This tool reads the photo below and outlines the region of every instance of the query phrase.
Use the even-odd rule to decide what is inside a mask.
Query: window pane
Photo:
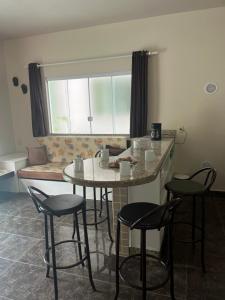
[[[113,134],[113,115],[112,94],[111,77],[97,77],[95,78],[90,78],[89,84],[90,90],[90,95],[91,113],[93,118],[92,125],[92,134]]]
[[[54,81],[48,81],[49,101],[50,110],[51,122],[51,132],[54,133],[69,133],[70,122],[69,121],[68,99],[67,94],[67,81],[65,80],[58,80]]]
[[[129,134],[130,112],[130,101],[131,75],[112,76],[108,74],[108,76],[85,78],[62,80],[48,80],[49,108],[51,128],[51,133],[71,134]],[[89,115],[93,119],[92,121],[88,120]]]
[[[88,82],[88,78],[84,78],[80,79],[76,79],[68,80],[68,85],[69,103],[70,113],[71,129],[71,133],[82,134],[90,134],[90,122],[88,121],[89,111],[89,103]]]
[[[114,133],[117,134],[128,134],[130,129],[130,108],[131,86],[131,75],[123,75],[119,76],[113,76],[112,79],[113,92],[114,114]]]

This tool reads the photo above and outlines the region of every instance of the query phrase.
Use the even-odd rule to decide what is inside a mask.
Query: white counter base
[[[11,153],[13,154],[9,154],[1,156],[0,157],[0,169],[4,169],[5,171],[6,172],[11,173],[9,172],[14,172],[14,176],[4,179],[0,182],[0,191],[16,192],[20,191],[19,187],[19,183],[16,171],[26,166],[27,162],[27,158],[26,154],[22,153]]]

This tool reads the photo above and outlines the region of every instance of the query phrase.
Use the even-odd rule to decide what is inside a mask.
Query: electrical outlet
[[[186,140],[187,136],[187,133],[184,127],[185,126],[182,126],[178,128],[176,136],[176,143],[179,144],[184,144]]]
[[[180,126],[182,127],[179,127],[179,132],[185,132],[185,130],[184,126]]]

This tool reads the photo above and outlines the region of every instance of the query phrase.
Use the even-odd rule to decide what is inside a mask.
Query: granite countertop
[[[138,162],[132,166],[130,172],[130,176],[125,177],[121,177],[119,169],[108,168],[108,164],[103,166],[99,158],[92,158],[84,160],[84,171],[80,173],[75,173],[74,164],[68,165],[63,171],[63,176],[65,180],[71,183],[84,186],[95,187],[124,187],[138,185],[147,183],[153,181],[157,176],[167,154],[170,150],[174,143],[174,138],[167,138],[160,141],[153,141],[145,139],[135,139],[136,143],[135,146],[131,147],[122,153],[119,157],[123,157],[131,156]],[[144,157],[146,149],[152,149],[155,154],[155,159],[150,162],[145,162]],[[118,157],[110,157],[110,162],[116,160]]]

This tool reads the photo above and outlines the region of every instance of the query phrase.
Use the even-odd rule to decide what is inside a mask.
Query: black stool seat
[[[206,191],[206,187],[202,184],[198,182],[191,180],[183,180],[175,179],[169,182],[165,185],[166,189],[170,191],[175,194],[184,195],[195,195],[202,194]]]
[[[129,227],[131,227],[138,219],[142,218],[145,214],[150,212],[154,210],[156,210],[155,213],[144,219],[141,222],[134,226],[135,229],[143,229],[147,230],[154,229],[158,229],[159,225],[159,219],[160,221],[165,210],[162,206],[156,204],[144,202],[138,202],[136,203],[132,203],[125,206],[121,209],[118,215],[118,219],[124,224]],[[166,218],[163,220],[166,221]]]
[[[69,214],[73,214],[75,210],[80,208],[84,201],[84,198],[80,196],[77,195],[63,194],[62,195],[52,196],[43,200],[43,203],[49,207],[51,209],[52,213],[56,215],[56,216],[60,216]]]

